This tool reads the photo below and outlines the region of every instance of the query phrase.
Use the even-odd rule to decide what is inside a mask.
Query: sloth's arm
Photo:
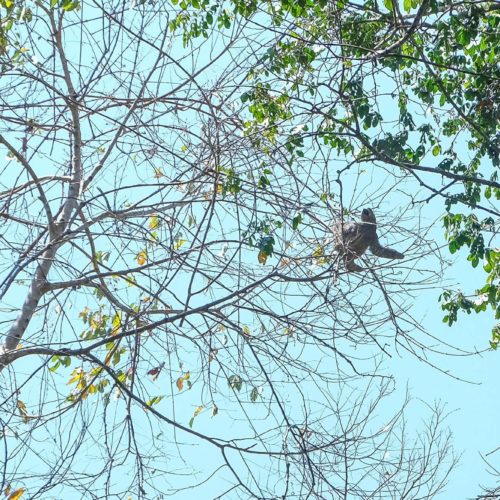
[[[361,267],[355,263],[353,258],[347,258],[345,262],[346,269],[350,272],[359,272],[364,270],[365,269]]]
[[[381,246],[377,237],[374,242],[370,245],[370,249],[373,254],[379,257],[390,259],[403,259],[405,255],[393,249]]]

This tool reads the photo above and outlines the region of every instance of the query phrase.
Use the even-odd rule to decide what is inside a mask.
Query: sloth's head
[[[374,214],[371,208],[366,208],[362,210],[361,217],[362,222],[366,222],[374,224],[376,223],[376,219]]]

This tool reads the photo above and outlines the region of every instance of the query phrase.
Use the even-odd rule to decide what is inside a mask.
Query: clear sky
[[[388,263],[375,271],[389,290],[402,320],[407,318],[406,314],[412,316],[417,322],[409,334],[444,353],[425,351],[423,356],[428,356],[429,365],[395,345],[394,334],[390,321],[382,321],[374,332],[378,339],[388,344],[387,350],[391,357],[384,357],[380,369],[382,373],[395,375],[396,391],[378,411],[374,418],[373,427],[390,419],[404,401],[407,389],[414,400],[408,408],[407,418],[409,443],[418,438],[429,417],[428,405],[438,402],[444,404],[449,415],[446,421],[453,433],[453,444],[457,454],[462,453],[460,463],[450,476],[448,488],[437,498],[452,500],[473,497],[479,493],[479,484],[490,485],[494,479],[489,476],[479,454],[486,454],[498,446],[498,416],[500,412],[500,399],[498,395],[498,352],[483,352],[487,348],[493,321],[491,313],[460,317],[460,321],[451,328],[442,323],[443,314],[437,301],[441,286],[460,287],[466,292],[473,292],[483,278],[480,269],[474,271],[465,259],[464,250],[452,257],[454,261],[437,280],[431,276],[439,259],[424,256],[426,248],[443,247],[443,255],[448,259],[452,259],[446,250],[439,219],[443,209],[441,200],[434,198],[429,205],[412,207],[411,200],[417,193],[417,186],[413,183],[396,181],[394,175],[401,174],[396,170],[387,175],[377,167],[367,164],[344,176],[342,200],[343,207],[352,211],[351,218],[358,218],[361,209],[368,205],[376,209],[382,241],[404,251],[407,255],[406,261],[395,263],[393,271]],[[190,337],[197,329],[182,331],[173,329],[178,327],[173,325],[172,330],[179,336],[170,335],[170,331],[161,331],[157,338],[151,335],[147,338],[150,350],[143,353],[139,382],[145,394],[166,396],[157,407],[186,426],[201,401],[210,399],[206,389],[207,371],[200,370],[201,363],[197,365],[197,351],[190,342]],[[176,493],[175,499],[211,498],[223,492],[232,479],[227,470],[219,471],[207,479],[207,474],[216,469],[221,460],[219,451],[180,431],[175,432],[166,424],[150,423],[153,419],[141,409],[132,409],[137,424],[135,429],[139,441],[158,463],[158,483],[163,484],[166,492],[193,482],[193,478],[203,484],[196,488]],[[68,453],[68,444],[62,440],[55,443],[53,438],[61,428],[65,437],[79,435],[81,421],[90,422],[89,427],[83,430],[78,444],[85,458],[69,465],[81,472],[98,471],[104,457],[101,446],[109,435],[109,442],[105,444],[112,450],[122,445],[120,434],[126,409],[124,400],[120,399],[106,407],[106,416],[114,426],[114,434],[104,425],[100,412],[104,408],[96,404],[92,396],[74,412],[68,412],[61,420],[47,421],[50,431],[45,431],[41,426],[35,433],[38,447],[24,464],[25,468],[36,475],[44,472],[49,463],[57,463],[63,470],[66,465],[58,463],[58,450]],[[233,365],[228,363],[229,367],[249,374],[254,373],[257,381],[255,386],[264,392],[256,405],[246,400],[240,407],[234,396],[227,388],[225,373],[214,384],[221,391],[213,396],[222,402],[217,416],[210,416],[211,408],[207,407],[196,418],[193,425],[194,430],[228,438],[244,434],[242,427],[251,434],[254,429],[260,430],[273,425],[279,418],[268,412],[264,402],[270,399],[269,387],[262,379],[262,375],[256,365],[246,366],[247,362],[252,359],[240,333],[229,339],[235,343],[230,346],[235,355]],[[303,236],[301,241],[294,231],[282,232],[281,249],[285,247],[286,237],[304,244],[303,253],[311,252],[320,240],[331,239],[330,229],[333,215],[338,213],[338,205],[331,211],[318,201],[319,190],[329,183],[336,197],[333,205],[338,202],[340,194],[334,181],[338,167],[346,163],[331,152],[325,160],[314,150],[298,163],[302,169],[298,177],[310,191],[294,192],[294,185],[280,166],[276,166],[271,180],[277,186],[284,186],[283,192],[297,198],[297,203],[315,202],[313,206],[304,210]],[[319,373],[323,370],[331,376],[338,368],[319,343],[310,342],[307,337],[303,336],[290,341],[290,345],[280,337],[268,343],[276,350],[275,364],[269,371],[280,385],[286,410],[292,418],[310,409],[306,404],[303,409],[299,403],[310,400],[313,415],[329,429],[336,427],[327,411],[336,397],[350,399],[344,394],[336,394],[332,384],[322,389],[308,379],[287,388],[286,367],[280,366],[280,348],[287,349],[287,361],[294,359],[309,367],[317,367]],[[114,198],[110,194],[109,198],[119,209],[132,200],[138,200],[157,190],[155,175],[152,166],[161,166],[167,175],[174,162],[169,163],[173,154],[155,156],[150,149],[143,151],[138,147],[134,155],[130,154],[136,146],[132,140],[129,148],[126,133],[122,151],[113,153],[110,169],[97,178],[100,190],[111,190],[120,182],[134,186]],[[71,341],[77,343],[84,326],[78,314],[88,303],[95,307],[95,296],[84,295],[83,290],[70,291],[70,299],[59,303],[56,299],[51,306],[51,319],[38,339],[50,338],[55,342]],[[164,140],[180,158],[196,159],[195,148],[194,133],[201,133],[206,125],[193,110],[176,109],[176,115],[155,109],[147,117],[159,123],[167,130],[169,125],[181,123],[183,128],[192,121],[189,130],[193,136],[175,129],[171,136],[162,135],[163,131],[153,138],[159,141]],[[350,276],[337,281],[331,278],[329,297],[336,301],[344,291],[350,300],[357,303],[372,300],[374,313],[387,316],[382,290],[374,282],[369,285],[363,283],[360,276]],[[107,97],[107,92],[121,96],[120,92],[130,84],[134,94],[149,68],[151,46],[146,46],[134,54],[138,66],[133,74],[123,76],[123,81],[113,80],[114,74],[103,78],[102,95],[95,98],[96,102]],[[67,370],[60,369],[56,374],[37,374],[32,383],[22,389],[22,398],[34,414],[38,402],[45,398],[56,405],[57,401],[52,401],[50,391],[39,390],[51,376],[57,381],[62,394],[69,393],[71,389],[66,383],[70,372],[77,366],[73,365]],[[113,247],[115,232],[111,238],[104,231],[96,239],[99,250],[112,250],[109,264],[121,269],[122,262],[132,267],[137,265],[136,254],[143,244],[138,230],[129,241],[125,250]],[[66,37],[74,70],[79,69],[88,77],[92,72],[99,54],[99,44],[91,44],[89,38],[82,54],[78,36],[80,32],[78,25],[73,31],[74,38]],[[243,68],[246,61],[245,49],[252,53],[249,47],[241,48],[236,46],[208,70],[197,77],[197,84],[202,87],[214,84],[232,61],[237,61]],[[272,290],[262,292],[261,302],[272,311],[298,311],[306,301],[306,294],[300,292],[300,287],[289,285],[286,298],[281,304]],[[36,165],[42,175],[61,174],[67,160],[59,146],[54,149],[41,145],[38,154],[45,159]],[[174,70],[168,61],[155,77],[155,84],[148,88],[148,95],[159,95],[175,87],[178,80],[187,78],[177,65]],[[222,234],[229,240],[240,235],[235,230],[235,215],[227,209],[229,215],[225,216],[225,207],[217,213],[218,219],[213,222],[214,229],[208,232],[209,239],[218,240]],[[218,39],[201,51],[183,55],[182,64],[192,73],[207,62],[222,46],[224,40]],[[174,242],[186,238],[180,251],[186,250],[193,241],[185,234],[193,236],[195,229],[187,229],[187,218],[181,220],[177,214],[178,232],[170,234],[166,223],[162,228],[165,246],[169,252]],[[72,265],[62,266],[52,278],[63,279],[89,269],[88,263],[80,253],[74,258],[72,251],[65,249],[62,253]],[[352,356],[359,355],[359,366],[373,366],[380,357],[380,350],[372,344],[368,346],[356,345],[344,346]],[[243,253],[242,264],[252,277],[266,272],[277,263],[278,256],[271,257],[265,267],[257,262],[255,250],[251,249]],[[9,306],[19,307],[19,296],[24,297],[25,288],[22,282],[12,288],[0,312],[0,324],[7,324],[13,315],[7,311]],[[93,149],[88,155],[86,167],[93,164],[99,156],[98,146],[106,145],[110,137],[103,133],[102,137],[89,127],[84,130]],[[116,462],[113,466],[117,473],[113,479],[114,486],[120,487],[121,479],[125,483],[129,478],[134,458],[121,450],[119,458],[125,461],[124,466]],[[182,274],[173,280],[164,292],[169,300],[177,296],[178,304],[182,304],[187,290],[187,277]],[[282,476],[264,477],[270,470],[262,457],[255,457],[255,469],[247,469],[249,479],[254,474],[261,474],[260,480],[280,482]],[[187,370],[191,371],[193,390],[180,392],[175,385],[176,378]],[[127,51],[135,44],[135,40],[129,45],[123,43],[125,50],[109,63],[110,67],[117,68],[119,64],[130,64],[134,59]],[[232,311],[233,316],[240,325],[250,324],[257,333],[258,318],[245,311],[240,313]],[[32,373],[32,360],[26,359],[16,364],[15,369],[20,381]],[[146,371],[159,365],[161,361],[166,361],[167,367],[155,381],[151,380]],[[319,322],[311,321],[311,332],[330,324],[330,318],[311,316]],[[95,214],[106,209],[101,197],[87,209]],[[134,297],[135,291],[124,286],[116,293],[125,300]],[[181,99],[194,96],[199,98],[198,90],[189,88],[185,94],[180,93],[169,97]],[[428,239],[425,248],[418,248],[425,243],[419,240],[419,223],[425,232],[429,226],[433,228],[424,236]],[[173,60],[179,61],[180,43],[168,47]],[[202,304],[214,296],[200,294],[192,301],[191,306]],[[44,43],[39,41],[39,47],[32,46],[31,50],[43,62]],[[229,154],[225,159],[228,165],[233,161],[244,169],[248,167],[240,157],[234,158]],[[185,191],[171,189],[168,193],[167,201],[180,198]],[[414,276],[435,281],[427,287],[413,283]],[[377,82],[382,93],[390,94],[392,90],[383,79]],[[41,498],[64,498],[68,494],[62,489]],[[263,203],[257,206],[262,213],[270,213],[275,216],[274,208]],[[365,379],[354,379],[349,381],[353,389],[364,387]],[[205,207],[194,208],[192,214],[201,220]],[[236,284],[234,269],[229,269],[227,283]],[[177,476],[162,474],[161,467],[172,467]],[[59,192],[55,189],[50,193],[55,206],[59,201]],[[136,221],[141,230],[150,222],[147,217]],[[104,118],[96,117],[96,123],[104,128],[109,125]],[[269,433],[269,441],[279,444],[281,437]],[[84,196],[100,196],[99,192],[92,187]],[[152,40],[160,33],[156,25],[149,34]],[[217,332],[212,335],[222,344],[224,332]],[[10,173],[18,166],[7,162],[5,171]],[[14,446],[18,445],[17,438],[11,435],[7,441]],[[34,326],[40,326],[44,317],[39,316],[34,319]],[[28,434],[26,423],[20,420],[18,427]],[[22,340],[27,347],[38,338],[28,338]],[[252,158],[247,174],[257,170]],[[243,467],[237,455],[233,454],[231,461]],[[321,304],[320,295],[312,299],[311,305]],[[194,286],[204,287],[203,279],[197,278]],[[153,203],[163,199],[161,192],[152,198]],[[497,453],[490,456],[492,463],[499,463]],[[454,348],[463,349],[463,355],[456,355]],[[104,229],[114,230],[114,220]],[[240,498],[239,493],[232,493],[227,498]],[[122,118],[120,107],[113,118]],[[239,96],[234,94],[235,106],[239,106]],[[27,206],[34,214],[40,207]],[[237,244],[230,244],[228,254],[236,248]],[[464,353],[475,351],[483,353],[472,356]],[[190,467],[200,470],[199,474],[192,474]],[[465,155],[464,146],[458,145],[459,151]],[[15,236],[21,240],[27,235],[20,233]],[[322,267],[318,265],[311,271],[320,272]],[[1,273],[7,273],[11,268],[4,266]],[[258,36],[246,41],[255,44]],[[441,342],[448,343],[452,348],[442,347]],[[142,278],[147,286],[153,286],[147,279]],[[142,22],[142,17],[138,15],[136,23]],[[248,393],[245,385],[242,395]],[[324,292],[326,283],[319,288]],[[331,342],[337,341],[332,333]],[[12,180],[6,181],[5,189]],[[183,169],[187,166],[179,161]],[[6,257],[4,263],[11,263]],[[163,271],[160,265],[159,277]],[[180,115],[183,120],[176,121]],[[393,230],[397,225],[399,232]],[[333,393],[326,394],[331,388]],[[214,293],[223,293],[220,289]],[[344,319],[340,311],[340,320]],[[102,50],[107,56],[107,49]],[[425,334],[430,333],[434,339]],[[221,257],[218,263],[224,262]],[[247,444],[253,444],[249,439]]]

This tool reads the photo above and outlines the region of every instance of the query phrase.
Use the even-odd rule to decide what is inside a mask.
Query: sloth
[[[391,259],[403,259],[404,255],[393,249],[381,246],[379,242],[376,230],[377,228],[376,219],[372,209],[366,208],[362,210],[361,219],[361,223],[354,222],[346,224],[337,223],[334,228],[334,232],[336,243],[335,249],[343,259],[345,266],[348,271],[362,271],[363,269],[354,262],[354,259],[362,256],[368,248],[375,256]]]

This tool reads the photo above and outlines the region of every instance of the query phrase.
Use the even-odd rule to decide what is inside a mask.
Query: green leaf
[[[302,222],[302,217],[301,213],[299,213],[293,218],[292,222],[292,226],[293,230],[296,230],[301,222]]]
[[[60,361],[57,361],[53,366],[49,367],[49,371],[54,372],[58,369],[61,364]]]
[[[254,387],[251,392],[250,395],[250,400],[253,402],[255,402],[257,399],[259,395],[259,392],[257,388],[255,387]]]
[[[147,407],[148,406],[152,406],[157,404],[165,397],[163,396],[155,396],[151,398],[146,402]]]
[[[77,9],[75,8],[79,8],[80,4],[78,1],[66,0],[62,0],[62,2],[61,7],[62,7],[64,11],[68,12]]]
[[[72,2],[68,7],[64,9],[64,10],[68,12],[73,10],[81,8],[80,7],[80,2]]]
[[[228,378],[228,385],[234,390],[240,391],[242,387],[243,382],[241,378],[237,375],[233,375]]]

